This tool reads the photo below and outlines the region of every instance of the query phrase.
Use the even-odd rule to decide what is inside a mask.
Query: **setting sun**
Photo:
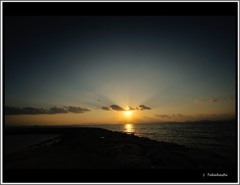
[[[128,116],[132,115],[131,114],[131,111],[127,110],[129,111],[125,111],[125,115]]]

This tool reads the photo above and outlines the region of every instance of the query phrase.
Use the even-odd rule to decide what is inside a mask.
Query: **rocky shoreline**
[[[3,159],[5,169],[234,169],[236,165],[233,159],[228,159],[220,155],[201,149],[189,148],[184,146],[171,143],[161,142],[156,141],[146,138],[138,137],[132,134],[128,134],[119,132],[114,132],[99,128],[61,127],[23,127],[21,128],[7,128],[4,130],[4,134],[56,134],[61,135],[57,137],[32,146],[20,151],[8,154],[4,154]]]

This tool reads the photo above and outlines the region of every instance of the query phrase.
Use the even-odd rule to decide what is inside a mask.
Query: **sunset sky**
[[[183,121],[231,119],[235,117],[236,93],[236,28],[234,16],[31,16],[6,16],[3,29],[4,33],[4,88],[5,124],[46,125],[116,123],[145,123],[173,121]]]

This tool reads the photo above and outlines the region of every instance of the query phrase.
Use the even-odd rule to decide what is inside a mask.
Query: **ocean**
[[[129,133],[133,133],[137,136],[142,137],[146,137],[154,140],[167,142],[174,143],[187,146],[188,147],[205,149],[227,157],[236,157],[237,153],[237,141],[238,139],[236,122],[231,121],[225,122],[195,122],[177,123],[139,124],[119,124],[87,125],[89,127],[94,127],[103,128],[108,130]]]

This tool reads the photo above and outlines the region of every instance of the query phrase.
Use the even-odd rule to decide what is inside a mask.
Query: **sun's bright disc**
[[[131,111],[125,111],[125,115],[128,116],[132,115],[131,114]]]

